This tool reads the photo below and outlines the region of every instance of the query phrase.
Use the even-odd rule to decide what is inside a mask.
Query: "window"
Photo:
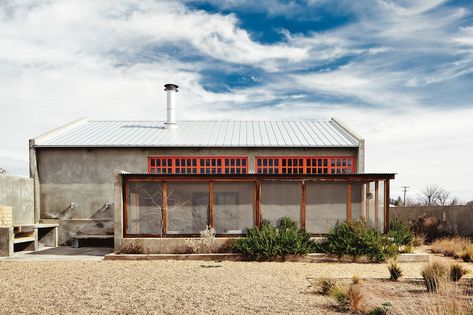
[[[261,185],[261,206],[262,218],[270,221],[273,225],[277,226],[279,224],[279,220],[284,217],[288,217],[300,224],[301,217],[302,186],[300,181],[263,181]]]
[[[256,173],[261,174],[351,174],[355,172],[355,158],[347,156],[335,156],[337,157],[317,156],[294,157],[286,156],[267,156],[265,157],[256,157]]]
[[[162,235],[162,207],[163,203],[162,194],[162,186],[161,182],[130,182],[128,185],[128,194],[127,199],[128,205],[128,213],[126,231],[128,235],[139,235],[143,234],[156,235]]]
[[[221,156],[217,157],[213,156],[195,156],[169,157],[161,156],[159,157],[149,157],[148,166],[148,172],[152,174],[246,174],[248,166],[248,157],[232,156]]]
[[[215,182],[214,187],[214,224],[218,235],[219,234],[242,234],[246,233],[247,229],[254,226],[253,218],[254,206],[254,192],[255,184],[252,182]]]

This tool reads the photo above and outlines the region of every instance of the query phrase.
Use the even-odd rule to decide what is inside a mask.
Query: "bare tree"
[[[418,196],[419,203],[423,206],[449,206],[458,204],[457,198],[452,198],[449,192],[442,187],[437,185],[427,185],[421,192]]]

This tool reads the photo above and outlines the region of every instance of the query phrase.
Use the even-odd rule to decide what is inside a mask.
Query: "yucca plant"
[[[402,270],[399,264],[398,263],[397,258],[391,258],[388,262],[388,268],[390,275],[390,280],[397,281],[398,281],[399,278],[402,277]]]
[[[450,280],[454,282],[458,282],[463,276],[469,273],[470,272],[459,263],[454,263],[450,265]]]

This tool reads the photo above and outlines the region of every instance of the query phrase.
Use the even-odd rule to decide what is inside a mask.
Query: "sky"
[[[401,186],[409,186],[408,197],[414,198],[425,185],[438,184],[463,201],[473,200],[473,1],[413,0],[334,1],[322,0],[264,0],[100,1],[93,0],[73,1],[0,1],[0,165],[11,174],[28,175],[28,139],[81,117],[105,120],[165,120],[165,94],[162,84],[173,83],[180,85],[177,101],[177,120],[255,120],[340,119],[366,139],[366,172],[397,172],[391,187],[392,198],[401,195]]]

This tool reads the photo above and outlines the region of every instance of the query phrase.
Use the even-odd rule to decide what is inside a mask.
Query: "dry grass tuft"
[[[344,312],[349,311],[358,313],[362,313],[364,310],[364,303],[365,297],[362,288],[361,284],[353,284],[347,285],[339,283],[333,287],[333,288],[330,292],[330,296],[335,299],[337,303],[335,307],[338,311]]]
[[[466,262],[473,262],[473,245],[471,245],[463,249],[463,251],[461,253],[461,258]]]
[[[388,268],[390,275],[390,280],[397,281],[398,281],[399,278],[402,277],[402,270],[399,264],[398,263],[397,258],[390,258],[392,259],[388,260]]]
[[[362,278],[358,275],[353,275],[351,281],[352,279],[352,284],[354,285],[358,285],[362,283]]]
[[[442,254],[445,256],[457,258],[461,257],[463,251],[467,248],[471,247],[471,242],[469,239],[462,237],[454,237],[450,238],[444,238],[434,241],[431,245],[431,249],[432,253]]]
[[[118,254],[149,254],[149,250],[142,245],[143,244],[133,243],[122,243],[119,248],[116,252]]]
[[[449,270],[448,264],[440,260],[434,260],[422,266],[421,274],[425,282],[425,285],[428,292],[432,293],[436,292],[442,285],[446,281]]]
[[[415,247],[419,247],[424,245],[427,237],[426,238],[426,234],[422,233],[418,233],[420,234],[415,234],[413,242],[413,246]]]
[[[315,285],[317,292],[323,295],[329,295],[330,293],[334,288],[337,284],[336,280],[332,278],[326,277],[321,277],[323,278],[318,278],[316,281],[316,285]]]
[[[458,282],[463,276],[469,273],[469,270],[468,270],[459,263],[452,263],[450,266],[450,280],[454,282]]]

